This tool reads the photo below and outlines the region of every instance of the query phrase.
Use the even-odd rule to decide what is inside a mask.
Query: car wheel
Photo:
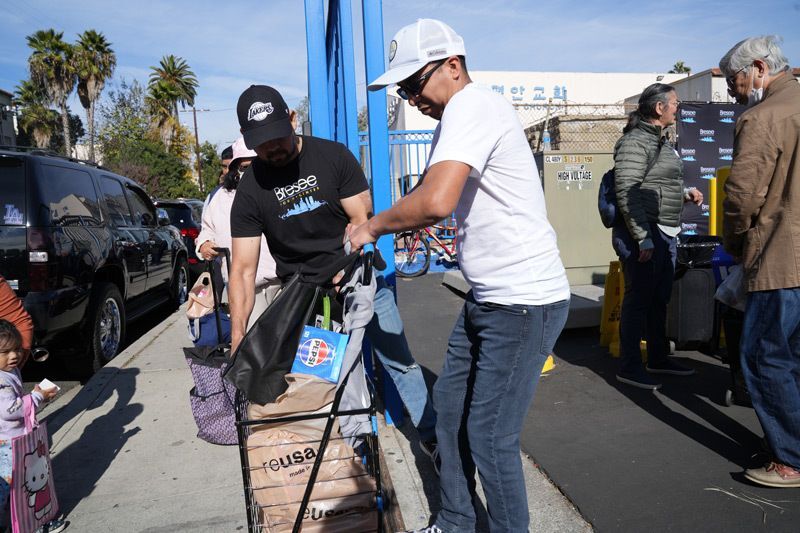
[[[124,338],[126,326],[126,320],[124,304],[120,293],[117,287],[110,283],[100,283],[96,288],[95,297],[93,303],[94,316],[91,322],[91,340],[92,370],[97,371],[117,355]]]
[[[186,258],[180,257],[177,262],[169,287],[170,301],[171,306],[176,309],[187,300],[188,296],[190,275],[188,265]]]

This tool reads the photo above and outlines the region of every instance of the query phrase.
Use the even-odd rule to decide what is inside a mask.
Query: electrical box
[[[611,245],[611,230],[602,225],[597,206],[598,189],[603,175],[614,166],[613,153],[600,152],[556,151],[550,150],[534,154],[544,189],[548,218],[557,235],[560,253],[571,285],[603,284],[611,261],[618,259]]]

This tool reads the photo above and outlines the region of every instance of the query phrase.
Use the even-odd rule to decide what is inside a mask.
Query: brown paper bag
[[[365,475],[361,477],[354,477],[316,483],[304,515],[302,528],[303,532],[345,533],[373,531],[377,529],[377,513],[375,505],[375,484],[373,478]],[[279,490],[265,489],[258,500],[271,501],[287,497],[291,499],[291,503],[279,504],[265,504],[261,509],[262,522],[270,533],[291,531],[306,487],[293,485]]]

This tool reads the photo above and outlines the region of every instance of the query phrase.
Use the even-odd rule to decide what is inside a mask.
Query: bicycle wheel
[[[395,256],[395,268],[398,276],[406,278],[410,278],[419,276],[427,272],[430,262],[430,245],[424,233],[417,231],[409,231],[396,234],[394,246]]]

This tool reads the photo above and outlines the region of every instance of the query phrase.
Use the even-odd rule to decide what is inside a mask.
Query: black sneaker
[[[421,441],[420,444],[421,451],[429,457],[431,458],[437,476],[440,475],[441,460],[439,456],[438,444],[436,440],[429,441]]]
[[[694,369],[681,365],[668,358],[661,362],[654,364],[648,362],[646,368],[647,372],[654,374],[666,374],[682,376],[694,375],[695,371]]]
[[[45,524],[36,530],[36,533],[57,533],[63,531],[67,527],[68,523],[64,519],[60,518],[57,518]]]
[[[649,390],[656,390],[660,388],[661,384],[642,370],[640,369],[634,372],[620,372],[616,375],[616,379],[620,382],[636,387]]]

